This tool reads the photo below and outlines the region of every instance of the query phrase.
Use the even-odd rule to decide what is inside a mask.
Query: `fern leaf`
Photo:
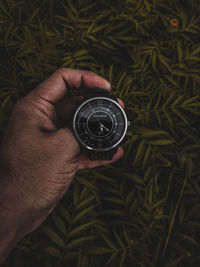
[[[62,238],[50,228],[48,226],[44,226],[45,225],[41,226],[41,227],[45,234],[49,237],[51,241],[55,243],[55,244],[61,248],[64,248],[64,242]]]
[[[89,207],[85,209],[80,212],[72,219],[72,223],[76,223],[76,222],[80,221],[80,218],[81,220],[84,216],[89,215],[87,214],[94,210],[94,208],[98,205],[94,204]]]
[[[47,245],[49,246],[44,247],[44,249],[43,250],[52,256],[59,259],[62,259],[62,255],[58,248],[54,248],[54,247]]]
[[[55,210],[52,214],[51,212],[51,216],[57,228],[62,234],[66,235],[66,225],[62,219],[55,213]]]
[[[71,230],[68,236],[70,237],[75,236],[78,234],[80,234],[80,232],[84,231],[94,225],[100,221],[97,220],[93,220],[95,221],[91,221],[83,224]]]
[[[73,240],[67,244],[65,248],[68,249],[73,249],[79,247],[84,244],[87,243],[89,243],[87,242],[93,240],[97,237],[95,236],[88,236],[84,237],[81,237],[77,239]]]

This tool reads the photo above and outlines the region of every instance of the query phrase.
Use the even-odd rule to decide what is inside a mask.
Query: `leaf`
[[[168,120],[171,126],[173,126],[173,122],[170,116],[169,117],[169,112],[168,114],[167,110],[163,109],[163,112],[165,116]]]
[[[175,234],[179,234],[177,235],[183,239],[181,240],[185,240],[189,242],[189,243],[197,246],[200,247],[200,243],[198,242],[193,238],[185,234],[175,232],[177,233]]]
[[[84,185],[94,190],[98,190],[98,189],[94,184],[82,177],[76,175],[76,179],[79,183]]]
[[[170,93],[170,94],[166,101],[162,107],[161,109],[164,110],[165,110],[165,109],[167,105],[174,96],[176,93],[177,92],[173,91],[171,92]]]
[[[69,223],[71,221],[69,212],[68,211],[61,203],[59,203],[56,208],[56,212],[57,210],[63,218]]]
[[[66,14],[65,15],[68,19],[68,24],[71,20],[71,22],[76,22],[77,18],[77,14],[76,10],[73,14],[73,12],[71,12],[72,9],[73,11],[76,9],[73,10],[72,4],[70,7],[71,7],[71,10],[69,10],[69,8],[65,6],[65,5],[61,3],[61,4],[63,8],[63,11],[64,9]],[[74,14],[76,12],[76,16],[74,16]],[[69,0],[68,0],[68,4],[70,5],[69,2]]]
[[[112,197],[102,197],[103,200],[113,203],[119,205],[124,205],[124,203],[121,199]]]
[[[110,65],[108,73],[109,81],[111,84],[112,84],[113,79],[112,81],[113,71],[113,64],[111,64],[111,67]]]
[[[123,231],[124,237],[128,245],[130,243],[130,239],[126,229],[125,225],[123,225]]]
[[[150,158],[151,149],[152,151],[151,146],[148,146],[148,147],[145,154],[143,162],[143,167],[144,169],[147,164],[147,162],[151,161],[150,160],[149,156]]]
[[[108,48],[112,51],[116,49],[107,42],[105,41],[100,42],[102,43],[102,45],[106,46]],[[112,81],[110,80],[109,80],[110,82]]]
[[[171,70],[171,67],[169,66],[170,62],[170,60],[164,56],[163,56],[159,54],[158,53],[158,57],[162,64],[169,70]]]
[[[63,221],[55,212],[55,210],[52,214],[51,212],[51,216],[55,224],[58,229],[62,234],[66,235],[66,225]]]
[[[45,246],[45,248],[43,250],[52,256],[56,258],[61,259],[63,258],[61,253],[58,249],[51,246]]]
[[[158,121],[161,126],[162,124],[162,122],[158,112],[158,109],[157,109],[159,105],[161,98],[161,93],[159,93],[159,96],[157,101],[154,107],[154,112],[156,115]]]
[[[157,56],[155,52],[153,52],[152,59],[152,66],[154,71],[156,72],[157,68],[156,70]]]
[[[88,251],[89,255],[101,255],[109,253],[111,253],[113,250],[109,248],[100,247],[96,247],[92,246],[93,247],[90,247]]]
[[[112,228],[114,235],[116,239],[117,240],[120,247],[125,248],[125,246],[122,240],[119,235],[114,228]]]
[[[198,48],[194,50],[191,54],[193,57],[195,55],[199,55],[200,53],[200,47],[196,47]]]
[[[80,202],[76,208],[77,210],[81,209],[86,206],[90,203],[92,203],[90,202],[96,198],[92,195],[91,196],[87,198]]]
[[[109,258],[107,262],[106,261],[106,266],[109,266],[110,263],[118,253],[116,252],[114,252]]]
[[[127,73],[127,71],[126,71],[124,72],[123,73],[120,78],[118,82],[116,87],[119,88],[120,91],[121,84],[123,80]]]
[[[71,1],[72,0],[66,0],[67,3],[70,8],[70,10],[74,12],[74,13],[78,18],[78,13],[74,6],[73,5]]]
[[[80,185],[76,182],[78,181],[75,181],[73,191],[73,202],[75,207],[78,205],[80,196]]]
[[[108,24],[104,24],[106,25],[101,25],[95,28],[90,32],[95,33],[96,33],[106,27],[108,27]]]
[[[110,209],[112,210],[104,210],[100,213],[105,214],[107,214],[117,216],[126,216],[127,214],[125,210],[114,210]]]
[[[30,18],[25,22],[26,25],[29,24],[38,13],[40,9],[41,8],[37,8],[33,13],[32,16],[28,17]]]
[[[184,101],[182,104],[182,106],[184,106],[190,104],[196,100],[200,98],[200,96],[198,95],[196,96],[195,96],[191,98],[189,98],[189,99]]]
[[[96,6],[98,4],[95,2],[90,4],[89,4],[85,6],[82,7],[84,8],[79,9],[80,14],[81,13],[85,13],[84,12],[89,10],[93,8],[92,7]],[[92,21],[90,20],[92,19],[81,18],[78,19],[82,22],[84,22],[80,20]]]
[[[186,163],[186,169],[188,178],[191,178],[193,170],[194,170],[194,164],[191,158],[187,158]]]
[[[72,220],[72,224],[77,222],[81,220],[79,219],[81,219],[85,216],[87,215],[85,214],[89,215],[87,214],[94,210],[94,208],[98,205],[94,204],[89,207],[85,209],[76,215]]]
[[[172,260],[170,257],[166,264],[166,266],[173,267],[175,267],[180,266],[180,265],[182,261],[186,256],[186,254],[184,254],[178,257],[174,257]]]
[[[167,80],[171,82],[173,85],[181,90],[181,89],[177,82],[170,76],[165,74],[166,75],[164,75],[166,79],[167,77]]]
[[[175,140],[164,139],[160,139],[158,140],[154,140],[148,141],[148,144],[151,145],[167,145],[175,143]]]
[[[135,198],[131,205],[129,209],[129,211],[131,215],[134,213],[137,208],[138,202],[136,198]]]
[[[117,248],[113,242],[107,237],[102,233],[101,235],[101,239],[102,237],[103,239],[108,245],[108,246],[114,250],[118,249]]]
[[[8,15],[8,12],[0,2],[0,9],[2,9],[5,14]]]
[[[79,57],[83,55],[87,55],[86,54],[88,55],[88,50],[84,49],[82,49],[80,50],[75,52],[74,55],[75,57]]]
[[[120,262],[120,267],[124,267],[124,263],[126,256],[127,250],[124,250],[122,253],[121,259]]]
[[[182,95],[178,97],[174,102],[171,107],[172,107],[172,108],[180,102],[185,96],[186,95]]]
[[[135,173],[129,174],[131,173],[124,173],[125,177],[129,178],[129,179],[135,183],[137,183],[141,185],[144,185],[143,179],[137,174]]]
[[[178,109],[171,107],[173,108],[171,108],[174,113],[180,118],[183,120],[186,125],[190,125],[190,122],[186,119],[182,113],[178,111]]]
[[[126,198],[126,204],[129,205],[129,204],[132,200],[134,194],[135,196],[135,191],[133,188],[133,190],[129,192]]]
[[[142,139],[137,149],[136,155],[134,161],[133,160],[132,165],[135,165],[143,155],[146,141],[145,139]]]
[[[168,200],[165,198],[164,198],[160,200],[154,204],[153,203],[152,210],[159,206]]]
[[[91,35],[87,35],[87,38],[90,39],[95,42],[99,42],[98,41],[95,37]]]
[[[161,130],[155,130],[140,126],[136,126],[135,128],[134,126],[135,133],[140,134],[144,137],[151,137],[159,135],[164,135],[168,137],[170,136],[168,132]]]
[[[178,61],[181,62],[183,58],[183,54],[182,45],[180,41],[178,39],[177,42],[177,47]]]
[[[144,175],[144,179],[143,177],[144,182],[146,182],[148,177],[149,177],[150,174],[152,170],[152,166],[150,165],[147,169]]]
[[[87,242],[96,238],[96,236],[85,236],[87,237],[82,237],[75,240],[73,240],[67,244],[68,245],[64,248],[68,249],[72,249],[78,247],[84,243],[88,243]]]
[[[94,176],[100,179],[101,181],[101,179],[107,181],[105,182],[109,182],[113,184],[114,183],[115,184],[116,183],[115,179],[113,179],[105,175],[103,175],[100,173],[94,170],[93,171]]]
[[[11,95],[8,95],[3,102],[0,107],[0,109],[3,109],[4,107],[10,99],[11,97]]]
[[[187,73],[188,72],[177,69],[174,69],[170,72],[174,75],[181,76],[185,77],[187,74]]]
[[[94,28],[95,22],[94,20],[90,25],[87,31],[87,34],[86,35],[88,36],[92,30],[93,26]]]
[[[84,231],[90,227],[98,222],[99,222],[99,220],[96,220],[92,221],[82,224],[74,229],[73,228],[69,234],[69,237],[75,236],[76,235],[83,231]]]
[[[45,234],[49,237],[51,241],[58,245],[59,247],[64,248],[64,242],[60,236],[47,226],[43,226],[45,225],[41,226],[41,227]]]
[[[187,60],[190,60],[193,61],[191,60],[196,61],[200,61],[200,58],[192,56],[188,57],[187,56]]]

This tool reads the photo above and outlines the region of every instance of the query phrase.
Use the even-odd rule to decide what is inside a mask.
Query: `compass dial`
[[[111,99],[104,97],[96,97],[86,101],[80,105],[76,112],[74,116],[73,125],[73,129],[76,136],[83,145],[89,149],[99,151],[108,150],[116,146],[121,142],[125,135],[127,128],[127,120],[126,115],[124,111],[120,105],[115,101]]]

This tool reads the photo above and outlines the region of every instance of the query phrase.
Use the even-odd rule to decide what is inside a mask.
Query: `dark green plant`
[[[198,1],[193,0],[131,0],[121,1],[63,0],[59,1],[47,0],[24,1],[2,0],[0,4],[0,132],[2,136],[15,103],[60,67],[90,70],[109,80],[112,86],[112,92],[124,101],[127,114],[131,124],[123,145],[125,152],[124,157],[114,164],[92,169],[79,170],[69,190],[42,226],[24,238],[11,253],[2,266],[7,267],[37,266],[118,267],[139,266],[143,267],[200,266],[200,134],[200,50],[199,46],[200,30],[200,22]],[[78,90],[69,91],[69,96],[81,95]]]

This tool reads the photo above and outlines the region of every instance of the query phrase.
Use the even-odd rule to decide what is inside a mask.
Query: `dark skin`
[[[90,161],[80,150],[80,146],[72,132],[72,119],[74,112],[84,97],[80,96],[70,98],[66,97],[68,89],[81,88],[81,80],[84,86],[89,88],[98,87],[110,91],[112,88],[106,87],[108,82],[93,72],[68,68],[59,69],[32,91],[18,101],[14,107],[10,120],[3,137],[0,148],[0,200],[2,204],[0,208],[0,226],[1,226],[1,218],[9,224],[9,220],[13,220],[18,218],[22,226],[24,223],[23,233],[20,237],[38,228],[52,211],[67,191],[74,178],[77,171],[86,168],[92,168],[115,162],[122,157],[124,152],[122,147],[119,147],[112,160],[108,161]],[[124,103],[118,98],[120,104],[124,109]],[[0,244],[2,242],[0,233]],[[1,255],[1,245],[0,247],[0,257]]]

